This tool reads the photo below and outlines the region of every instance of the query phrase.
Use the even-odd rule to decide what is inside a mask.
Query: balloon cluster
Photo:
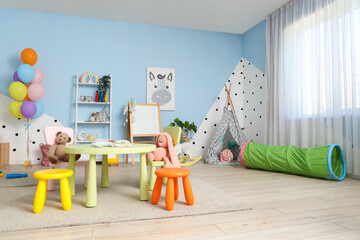
[[[17,101],[12,102],[9,107],[9,110],[12,115],[17,118],[30,118],[34,119],[40,117],[44,111],[44,107],[42,103],[37,100],[42,98],[44,94],[44,89],[41,84],[44,79],[44,76],[42,71],[38,69],[34,69],[33,66],[38,60],[37,54],[32,48],[27,48],[22,51],[21,56],[23,63],[19,66],[17,70],[13,75],[14,82],[10,85],[9,90],[10,95]]]

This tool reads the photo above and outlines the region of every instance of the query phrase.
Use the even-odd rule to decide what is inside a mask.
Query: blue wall
[[[44,71],[45,79],[43,83],[45,90],[45,96],[40,100],[45,106],[45,113],[58,119],[66,126],[74,127],[75,115],[75,77],[76,73],[94,72],[100,75],[111,74],[113,78],[113,98],[112,103],[113,139],[126,138],[126,130],[123,126],[123,117],[122,112],[125,105],[131,98],[135,98],[139,102],[146,102],[146,67],[154,67],[175,68],[176,94],[176,102],[175,111],[161,111],[162,125],[166,126],[176,117],[186,120],[193,121],[199,126],[213,103],[223,85],[243,55],[242,50],[242,35],[211,32],[133,23],[118,21],[44,13],[39,12],[0,8],[0,93],[9,96],[8,88],[12,81],[12,76],[14,72],[21,63],[20,54],[23,49],[29,47],[34,49],[38,54],[38,62],[33,66]]]
[[[256,25],[241,36],[243,36],[243,57],[253,64],[263,72],[265,72],[266,66],[266,20],[263,20],[263,21]]]

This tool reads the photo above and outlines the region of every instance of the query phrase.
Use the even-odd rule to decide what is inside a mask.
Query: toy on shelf
[[[0,172],[0,177],[3,177],[4,175],[4,174],[1,170]]]
[[[96,121],[99,122],[105,122],[108,120],[106,119],[110,117],[110,114],[106,113],[106,111],[104,107],[100,112],[96,112]]]
[[[85,131],[80,131],[79,133],[78,131],[77,138],[79,141],[86,141],[86,136],[87,136]]]
[[[19,173],[14,173],[10,174],[7,174],[6,178],[9,179],[17,178],[28,177],[28,174],[27,173],[23,174]]]
[[[93,112],[90,117],[88,121],[86,122],[96,122],[97,121],[96,116],[97,113],[95,112]]]
[[[87,73],[82,74],[80,78],[79,82],[84,83],[90,83],[97,84],[99,83],[99,79],[100,79],[98,75],[94,73],[90,72],[87,72]]]
[[[87,137],[87,141],[95,141],[98,137],[98,135],[96,134],[89,134]]]
[[[85,96],[81,95],[80,97],[80,101],[85,102],[94,102],[94,97],[92,96]]]

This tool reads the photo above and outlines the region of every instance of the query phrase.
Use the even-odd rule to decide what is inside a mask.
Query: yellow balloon
[[[23,118],[22,114],[21,114],[20,110],[22,103],[21,101],[16,101],[12,102],[9,106],[9,110],[12,115],[17,118]]]
[[[15,99],[20,101],[24,99],[26,97],[27,93],[27,89],[25,85],[20,82],[14,82],[10,85],[9,90],[9,92],[11,96]]]

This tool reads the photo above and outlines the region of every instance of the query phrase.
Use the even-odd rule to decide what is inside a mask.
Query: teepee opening
[[[227,98],[223,112],[222,118],[220,122],[220,125],[216,132],[215,136],[212,141],[209,149],[207,154],[205,158],[205,163],[225,165],[241,165],[240,158],[240,154],[241,148],[245,142],[249,141],[246,136],[241,129],[239,123],[237,119],[230,95],[231,89],[231,82],[229,89],[226,84],[225,87],[227,94]],[[224,149],[228,149],[232,152],[233,156],[233,160],[229,162],[222,162],[220,159],[220,154]],[[232,107],[229,110],[229,104]]]

